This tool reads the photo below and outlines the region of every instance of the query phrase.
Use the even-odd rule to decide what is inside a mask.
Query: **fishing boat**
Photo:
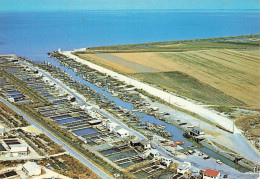
[[[178,145],[183,145],[185,143],[182,141],[181,141],[174,142]]]
[[[207,155],[204,157],[202,158],[205,160],[211,158]]]
[[[163,145],[165,146],[169,146],[173,144],[170,142],[164,142]]]
[[[167,127],[163,125],[158,125],[157,128],[161,129],[165,129]]]
[[[198,146],[195,145],[191,145],[193,146],[189,146],[186,148],[196,148]]]
[[[189,155],[189,153],[188,152],[184,152],[185,155]]]
[[[167,134],[167,137],[171,138],[172,136],[170,133],[170,132],[165,133]]]
[[[188,150],[188,152],[191,156],[194,152],[195,153],[193,150]]]
[[[222,163],[220,160],[216,160],[216,164],[217,163],[221,165]]]

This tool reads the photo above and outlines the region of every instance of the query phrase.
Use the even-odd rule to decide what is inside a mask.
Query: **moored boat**
[[[178,145],[183,145],[185,143],[182,141],[181,141],[174,142]]]

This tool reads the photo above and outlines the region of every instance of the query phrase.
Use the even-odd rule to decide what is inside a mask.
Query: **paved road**
[[[99,176],[102,178],[106,179],[110,179],[111,177],[109,176],[99,168],[81,155],[82,154],[77,153],[76,151],[66,144],[59,139],[47,130],[41,126],[32,119],[26,115],[13,105],[6,100],[1,97],[0,96],[0,101],[2,102],[12,109],[17,113],[20,115],[34,126],[44,133],[46,135],[57,143],[57,144],[62,145],[65,150],[72,156],[76,158],[89,168]]]

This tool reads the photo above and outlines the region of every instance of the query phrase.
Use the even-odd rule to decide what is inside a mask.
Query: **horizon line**
[[[2,12],[41,12],[64,11],[241,11],[246,10],[259,11],[260,13],[260,9],[190,9],[186,8],[188,9],[39,9],[41,10],[31,9],[32,10],[28,9],[29,10],[24,9],[8,10],[9,9],[4,10],[0,10],[0,14]]]

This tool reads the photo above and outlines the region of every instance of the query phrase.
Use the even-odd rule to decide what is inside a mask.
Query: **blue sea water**
[[[173,11],[159,10],[157,11],[81,11],[47,12],[0,12],[0,54],[7,54],[14,53],[20,56],[23,56],[33,60],[42,60],[48,57],[46,53],[60,48],[63,50],[71,50],[75,48],[91,47],[96,46],[137,43],[163,41],[203,38],[255,34],[260,33],[260,12],[256,10],[230,11]]]

